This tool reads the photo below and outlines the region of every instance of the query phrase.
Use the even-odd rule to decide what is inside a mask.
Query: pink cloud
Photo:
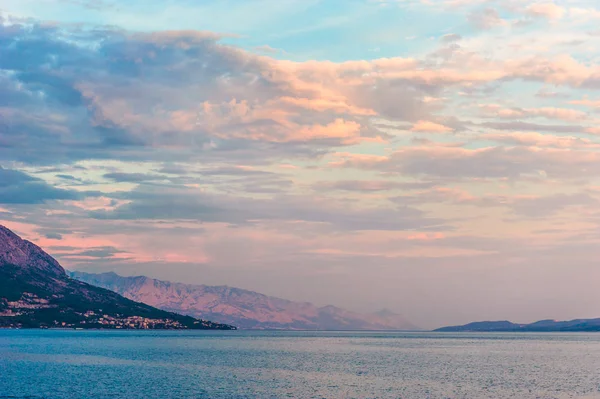
[[[445,234],[441,233],[437,232],[439,233],[420,233],[411,235],[407,237],[407,240],[412,241],[433,241],[440,240],[446,238]]]
[[[342,114],[345,113],[364,116],[373,116],[378,114],[370,109],[366,109],[351,105],[342,100],[338,100],[322,98],[316,98],[312,99],[308,98],[288,97],[282,97],[274,101],[296,106],[307,109],[322,112],[330,110],[334,112]]]
[[[529,5],[526,9],[527,15],[535,17],[541,17],[553,20],[561,19],[565,13],[565,9],[551,2],[545,3],[536,3]]]
[[[342,119],[336,119],[335,121],[327,125],[313,125],[309,127],[303,127],[293,133],[289,138],[293,141],[307,141],[313,139],[320,139],[337,138],[348,144],[360,141],[360,132],[361,126],[357,122],[351,121],[346,121]]]
[[[576,100],[570,101],[570,104],[586,106],[586,107],[595,108],[600,108],[600,100],[593,100],[586,98],[585,98],[581,100]]]
[[[600,127],[589,127],[585,129],[585,132],[590,133],[588,134],[600,135]]]
[[[450,132],[455,129],[437,123],[428,121],[420,120],[412,126],[411,131],[416,132],[422,132],[441,133]]]
[[[600,68],[596,66],[586,66],[575,59],[571,56],[562,54],[551,59],[538,56],[527,60],[507,60],[505,63],[506,76],[533,80],[560,85],[568,85],[577,87],[592,79],[600,79]]]
[[[600,143],[595,143],[588,139],[571,136],[558,136],[546,134],[542,134],[537,132],[511,132],[509,133],[488,133],[480,136],[481,139],[501,142],[511,144],[540,147],[573,148],[600,148]]]
[[[142,38],[160,45],[189,46],[199,42],[206,44],[202,51],[221,56],[225,55],[231,64],[222,67],[249,69],[238,82],[231,79],[213,79],[214,86],[193,85],[184,89],[167,87],[153,82],[142,82],[133,93],[106,82],[80,82],[77,86],[90,103],[96,125],[118,125],[153,146],[176,148],[195,141],[194,136],[207,134],[222,139],[244,139],[277,143],[322,143],[327,140],[327,146],[345,146],[373,140],[384,141],[383,136],[369,122],[369,118],[375,117],[411,123],[413,132],[452,132],[452,128],[435,122],[432,115],[447,105],[442,101],[432,101],[437,91],[454,87],[469,88],[504,79],[524,79],[578,87],[600,78],[600,68],[580,62],[568,55],[553,57],[525,57],[510,59],[494,59],[475,52],[458,50],[451,55],[433,64],[426,58],[397,57],[342,62],[318,61],[297,62],[261,56],[227,45],[216,45],[217,38],[209,35],[176,32]],[[508,118],[539,117],[575,121],[583,117],[584,112],[555,107],[496,109],[496,117]],[[530,7],[534,12],[554,15],[558,12],[546,4],[536,3]],[[186,71],[191,77],[199,71]]]

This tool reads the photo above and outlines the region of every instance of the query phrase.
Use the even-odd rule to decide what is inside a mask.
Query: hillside
[[[600,318],[596,319],[579,319],[567,321],[544,320],[529,324],[518,324],[507,321],[493,321],[475,322],[460,326],[455,326],[445,327],[435,330],[439,332],[593,332],[600,331]]]
[[[76,328],[170,329],[232,329],[233,327],[161,310],[123,297],[117,293],[70,278],[58,262],[36,245],[19,237],[4,226],[0,226],[0,327],[29,328],[69,327]]]
[[[413,330],[418,329],[402,317],[389,311],[383,311],[371,314],[363,314],[346,310],[334,306],[318,307],[308,302],[295,302],[242,289],[225,286],[192,285],[158,280],[142,276],[134,277],[123,277],[114,273],[92,274],[80,272],[70,272],[72,277],[88,283],[112,290],[128,298],[166,310],[209,319],[247,329],[286,329],[309,330]]]

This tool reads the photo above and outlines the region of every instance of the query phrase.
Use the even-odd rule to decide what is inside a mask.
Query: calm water
[[[35,398],[233,398],[474,398],[600,398],[600,334],[518,334],[346,333],[200,332],[17,331],[0,330],[0,397]]]

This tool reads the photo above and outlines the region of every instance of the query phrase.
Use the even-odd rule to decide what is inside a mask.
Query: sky
[[[600,316],[600,4],[594,0],[139,0],[0,0],[0,223],[44,248],[68,269],[148,276],[178,282],[235,286],[281,297],[368,312],[387,308],[426,328],[484,320],[532,321]]]

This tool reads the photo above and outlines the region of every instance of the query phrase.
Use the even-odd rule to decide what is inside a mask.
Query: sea
[[[430,333],[200,331],[0,330],[0,398],[191,398],[246,399],[292,398],[305,399],[341,398],[448,399],[452,398],[585,399],[600,399],[600,334]]]

